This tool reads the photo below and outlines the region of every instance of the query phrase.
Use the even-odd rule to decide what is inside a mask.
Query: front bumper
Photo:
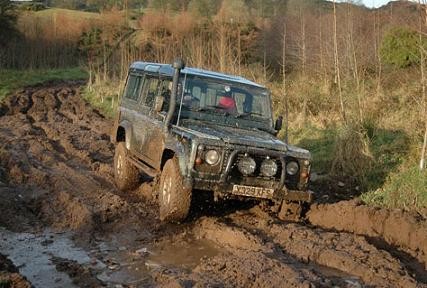
[[[286,193],[284,193],[282,200],[294,201],[298,201],[310,203],[314,200],[314,195],[313,191],[309,190],[304,191],[292,190],[287,190]]]
[[[246,195],[244,196],[233,193],[233,184],[228,183],[224,183],[220,181],[216,181],[197,178],[191,180],[192,184],[190,185],[195,189],[213,191],[225,197],[245,197],[261,199],[267,199],[280,201],[284,200],[305,202],[309,203],[313,201],[314,197],[313,191],[309,190],[302,191],[300,190],[292,190],[288,189],[284,186],[281,188],[267,187],[261,186],[250,186],[253,187],[260,187],[274,190],[275,191],[271,194],[260,196],[260,194],[254,195],[252,197]]]

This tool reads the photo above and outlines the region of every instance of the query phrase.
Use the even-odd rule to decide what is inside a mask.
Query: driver
[[[194,109],[199,107],[200,106],[199,99],[198,99],[190,94],[191,93],[185,93],[183,97],[183,106],[185,106],[191,109]]]

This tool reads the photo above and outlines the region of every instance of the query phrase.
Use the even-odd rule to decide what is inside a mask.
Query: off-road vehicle
[[[172,65],[155,63],[135,62],[130,66],[126,84],[113,130],[112,140],[115,144],[114,173],[116,184],[120,190],[134,189],[140,180],[139,170],[153,177],[159,176],[158,184],[153,192],[158,196],[161,220],[178,222],[186,218],[189,211],[192,194],[200,190],[213,191],[214,199],[227,198],[240,198],[265,199],[282,217],[288,212],[293,203],[301,204],[312,200],[312,192],[307,189],[310,171],[310,153],[306,150],[289,145],[275,137],[282,126],[282,116],[273,122],[270,92],[263,86],[241,77],[193,68],[184,67],[184,63],[178,59]]]

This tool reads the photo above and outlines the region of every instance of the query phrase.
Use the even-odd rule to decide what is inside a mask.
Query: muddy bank
[[[340,271],[350,279],[354,277],[364,283],[377,286],[386,286],[392,281],[396,287],[416,287],[417,281],[411,277],[399,260],[393,258],[390,254],[375,247],[367,242],[365,238],[347,233],[328,232],[320,229],[312,229],[293,223],[283,224],[272,219],[269,221],[254,219],[254,213],[249,212],[230,215],[228,219],[233,222],[228,223],[221,220],[205,219],[200,223],[200,227],[196,230],[201,237],[205,237],[218,243],[224,243],[234,251],[250,251],[267,255],[280,255],[288,259],[287,261],[299,263],[299,271],[303,271],[304,263],[307,269],[321,272],[323,267],[327,267],[337,271]]]
[[[367,206],[356,200],[339,202],[335,204],[327,204],[313,205],[307,215],[307,219],[314,225],[325,228],[340,231],[345,231],[371,237],[373,242],[379,243],[384,242],[393,247],[400,248],[409,253],[423,264],[427,270],[427,224],[426,220],[415,214],[396,209],[394,210],[383,209]]]

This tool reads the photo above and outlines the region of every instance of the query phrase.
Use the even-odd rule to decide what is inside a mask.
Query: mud
[[[397,249],[408,253],[417,259],[427,270],[427,221],[422,216],[396,209],[394,210],[389,210],[366,206],[356,199],[351,201],[344,201],[330,205],[313,205],[307,216],[308,220],[314,225],[328,229],[333,229],[339,231],[344,231],[367,236],[374,242],[379,243],[383,242]]]
[[[342,201],[337,203],[312,205],[305,221],[300,223],[282,222],[253,203],[240,205],[230,202],[210,205],[200,193],[195,198],[189,220],[179,226],[161,223],[158,218],[156,200],[151,195],[153,184],[146,177],[138,189],[128,193],[119,192],[113,184],[112,163],[113,147],[108,140],[112,121],[105,118],[82,99],[79,91],[81,82],[47,84],[21,90],[10,96],[0,107],[0,254],[0,281],[4,275],[13,275],[29,285],[24,277],[36,287],[145,287],[149,286],[190,287],[427,287],[427,225],[425,219],[406,212],[368,207],[356,201]]]

